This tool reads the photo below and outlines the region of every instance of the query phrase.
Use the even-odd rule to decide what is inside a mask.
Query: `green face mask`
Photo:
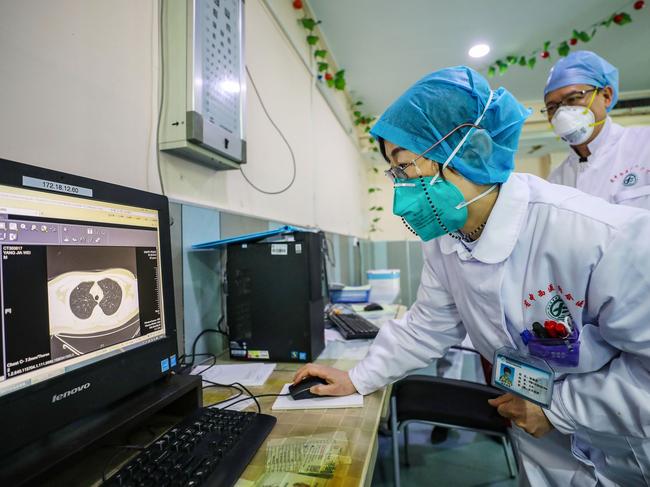
[[[427,177],[421,177],[414,179],[396,179],[394,183],[394,194],[393,213],[401,218],[424,242],[458,230],[464,226],[467,220],[467,210],[463,195],[455,185],[439,178]]]

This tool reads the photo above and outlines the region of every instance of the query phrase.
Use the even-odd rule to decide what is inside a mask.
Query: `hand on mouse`
[[[312,364],[307,364],[299,369],[295,375],[293,381],[294,385],[306,377],[311,376],[319,377],[327,381],[328,385],[313,386],[310,390],[312,393],[320,395],[341,396],[352,394],[357,392],[347,372],[335,368],[322,365]]]

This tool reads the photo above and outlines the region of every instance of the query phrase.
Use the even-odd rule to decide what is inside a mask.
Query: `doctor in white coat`
[[[549,180],[554,183],[575,187],[589,194],[593,194],[613,203],[650,209],[650,127],[624,127],[613,122],[607,114],[616,105],[618,98],[618,70],[604,59],[591,51],[576,51],[558,61],[552,68],[544,90],[545,107],[542,111],[547,115],[555,133],[571,146],[570,153],[564,162],[550,174]]]
[[[437,71],[421,79],[392,104],[372,128],[391,167],[386,174],[394,180],[394,211],[422,240],[425,261],[416,302],[403,318],[382,327],[366,358],[348,372],[311,363],[300,369],[293,380],[298,381],[309,375],[323,377],[329,384],[311,388],[317,394],[345,395],[357,391],[366,395],[437,359],[468,334],[478,351],[490,361],[502,346],[527,356],[533,323],[564,322],[573,330],[564,343],[571,343],[570,354],[549,363],[553,370],[551,402],[544,408],[509,392],[490,402],[502,416],[512,419],[512,436],[517,445],[522,485],[545,486],[646,485],[650,480],[650,215],[649,211],[613,205],[575,189],[551,184],[532,175],[512,173],[514,153],[527,112],[503,87],[493,92],[484,78],[466,66]]]

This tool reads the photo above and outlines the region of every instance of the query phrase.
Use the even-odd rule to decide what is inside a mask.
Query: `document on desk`
[[[322,397],[298,400],[294,400],[291,396],[282,396],[278,397],[272,407],[272,410],[286,410],[309,409],[344,408],[354,408],[363,407],[363,395],[356,393],[346,396]],[[289,394],[288,388],[291,384],[285,384],[279,394]]]
[[[260,386],[264,384],[277,365],[273,363],[252,363],[250,364],[239,364],[217,365],[212,366],[206,365],[197,366],[192,370],[192,374],[198,375],[202,375],[202,378],[220,384],[231,384],[236,382],[246,386]],[[202,371],[206,371],[204,375]]]
[[[330,478],[334,476],[335,471],[339,464],[348,464],[352,461],[349,456],[345,456],[349,450],[347,436],[342,430],[327,434],[311,435],[307,437],[300,437],[274,438],[267,441],[267,453],[266,468],[267,472],[292,472],[302,475],[312,475]]]
[[[288,472],[270,472],[265,474],[254,483],[250,483],[256,487],[291,487],[295,486],[304,487],[324,487],[327,483],[329,479],[315,477],[308,475],[304,475]],[[237,483],[235,487],[242,487],[245,485]]]

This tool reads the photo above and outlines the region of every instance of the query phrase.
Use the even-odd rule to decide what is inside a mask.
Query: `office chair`
[[[467,381],[423,375],[411,375],[393,384],[391,395],[391,415],[390,419],[393,445],[394,478],[396,487],[400,487],[399,432],[404,431],[404,442],[405,464],[409,465],[408,452],[408,425],[413,422],[424,423],[442,427],[469,430],[500,438],[503,447],[511,478],[517,475],[517,467],[513,457],[514,453],[508,434],[508,421],[497,413],[497,410],[488,404],[487,400],[498,396],[503,393],[494,387]]]

